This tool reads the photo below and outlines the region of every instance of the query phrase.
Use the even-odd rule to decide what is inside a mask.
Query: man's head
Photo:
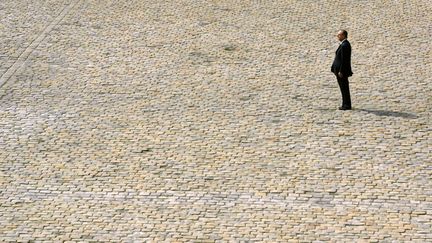
[[[346,30],[339,30],[337,36],[337,37],[339,41],[343,41],[343,40],[348,38],[348,34]]]

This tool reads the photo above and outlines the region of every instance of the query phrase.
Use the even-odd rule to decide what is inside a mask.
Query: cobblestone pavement
[[[0,237],[1,242],[53,241],[87,242],[91,241],[162,242],[280,242],[296,241],[432,242],[431,73],[432,5],[429,0],[394,1],[322,0],[249,1],[231,0],[206,1],[176,0],[171,1],[81,0],[19,1],[1,0],[0,5]],[[348,29],[353,50],[353,75],[351,85],[354,111],[337,111],[341,99],[336,80],[329,70],[338,44],[335,35],[339,27]]]

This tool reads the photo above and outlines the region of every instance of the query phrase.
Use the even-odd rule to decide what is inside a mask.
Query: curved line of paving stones
[[[81,0],[73,0],[70,4],[63,8],[63,9],[57,17],[40,33],[36,39],[32,41],[32,42],[21,54],[13,65],[7,69],[7,70],[0,78],[0,88],[16,73],[18,69],[22,67],[30,55],[40,44],[53,29],[53,28],[59,24],[66,15],[70,13],[70,12],[77,4]]]

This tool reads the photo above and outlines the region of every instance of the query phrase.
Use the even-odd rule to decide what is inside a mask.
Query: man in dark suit
[[[331,67],[331,71],[335,74],[341,91],[342,97],[343,102],[341,107],[339,107],[339,110],[351,110],[351,102],[348,77],[352,76],[351,61],[351,46],[348,40],[348,33],[344,30],[340,30],[337,35],[338,40],[342,42],[341,43],[336,51],[335,59]]]

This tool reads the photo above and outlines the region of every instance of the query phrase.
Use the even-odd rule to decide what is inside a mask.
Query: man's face
[[[337,33],[337,37],[339,41],[343,41],[345,38],[345,37],[342,31],[340,31]]]

